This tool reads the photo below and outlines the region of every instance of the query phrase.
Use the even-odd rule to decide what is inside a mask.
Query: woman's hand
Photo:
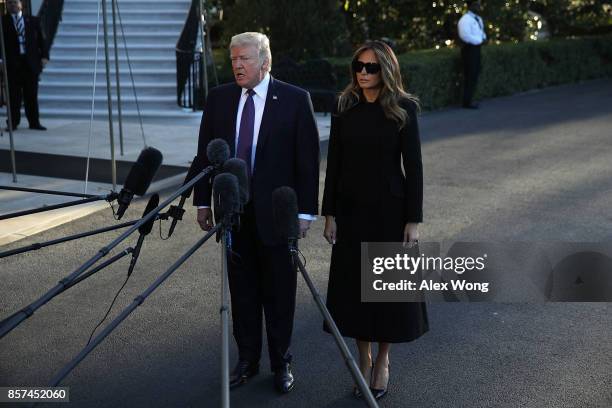
[[[406,223],[404,230],[403,247],[413,247],[418,242],[419,236],[418,227],[419,223]]]
[[[326,216],[325,226],[324,230],[324,234],[323,234],[329,244],[334,244],[336,243],[336,236],[337,228],[335,220],[333,216]]]

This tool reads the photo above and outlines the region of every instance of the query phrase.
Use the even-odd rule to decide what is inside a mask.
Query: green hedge
[[[612,36],[603,36],[574,39],[561,39],[485,46],[482,50],[482,69],[475,98],[486,98],[510,94],[548,86],[597,78],[612,76]],[[444,49],[411,52],[398,55],[406,88],[419,97],[424,109],[435,109],[460,103],[462,78],[460,49]],[[335,58],[330,60],[334,67],[338,80],[339,91],[349,82],[348,64],[351,58]]]

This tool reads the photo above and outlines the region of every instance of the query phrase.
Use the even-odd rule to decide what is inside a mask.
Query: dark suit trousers
[[[475,91],[480,71],[481,57],[481,46],[479,45],[464,44],[462,48],[462,56],[464,71],[464,85],[463,104],[468,105],[472,103],[472,99]]]
[[[20,56],[17,60],[15,66],[16,70],[10,70],[8,79],[11,107],[11,115],[14,129],[19,125],[21,117],[20,111],[23,99],[25,107],[25,112],[30,126],[34,126],[39,125],[38,94],[38,84],[39,74],[33,72],[28,63],[25,56]]]
[[[263,244],[257,233],[253,205],[249,202],[242,217],[240,230],[232,234],[233,254],[229,256],[228,263],[234,336],[238,346],[240,359],[252,362],[259,362],[262,345],[262,327],[263,311],[265,318],[270,364],[273,370],[291,361],[290,346],[294,317],[297,275],[286,245],[268,246]]]

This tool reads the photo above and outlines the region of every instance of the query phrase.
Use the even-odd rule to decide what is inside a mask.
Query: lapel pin
[[[273,95],[272,98],[274,100],[278,100],[278,97],[275,95]]]

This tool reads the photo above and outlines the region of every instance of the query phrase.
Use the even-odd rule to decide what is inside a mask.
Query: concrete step
[[[41,106],[40,111],[41,117],[68,118],[85,118],[89,119],[91,114],[90,107],[86,107],[60,109],[53,107],[47,107]],[[199,117],[203,116],[201,112],[194,112],[180,108],[175,104],[172,108],[168,109],[148,110],[141,110],[141,117],[146,118],[174,118]],[[107,110],[104,105],[104,109],[97,107],[94,112],[94,119],[104,119],[108,117]],[[122,116],[128,118],[138,118],[138,112],[134,109],[122,109]],[[118,115],[116,109],[114,109],[114,116]]]
[[[150,0],[119,0],[118,2],[121,12],[129,10],[139,10],[144,7],[155,6],[155,8],[166,8],[168,11],[173,10],[184,10],[186,13],[189,9],[191,4],[191,0],[174,0],[170,1]],[[99,4],[98,0],[66,0],[64,4],[64,13],[68,10],[97,10]],[[107,10],[112,11],[111,0],[107,0]]]
[[[173,46],[151,48],[141,47],[133,47],[128,44],[128,53],[130,54],[130,58],[135,57],[143,57],[147,56],[176,61],[176,54],[175,47]],[[51,63],[56,56],[62,55],[67,57],[71,56],[93,61],[96,55],[96,47],[87,47],[75,46],[67,47],[61,46],[56,49],[54,45],[51,51]],[[104,63],[104,42],[101,42],[98,48],[98,63]],[[125,50],[122,46],[118,46],[119,54],[125,55]],[[114,53],[112,46],[112,44],[109,44],[109,53]]]
[[[58,68],[48,67],[43,74],[43,78],[45,81],[52,82],[58,80],[65,80],[67,79],[84,82],[93,79],[93,73],[91,69],[73,68]],[[144,82],[160,81],[167,82],[174,80],[176,82],[176,74],[175,69],[145,69],[140,68],[132,70],[135,81]],[[125,69],[120,69],[120,78],[121,82],[130,80],[129,70]],[[104,71],[100,70],[99,74]]]
[[[176,44],[180,35],[173,31],[149,31],[133,31],[129,32],[125,32],[125,39],[128,44],[128,48],[133,42],[140,43],[150,41],[157,43],[167,43]],[[58,34],[54,40],[54,46],[58,44],[78,44],[95,46],[96,40],[96,31],[75,31],[73,32],[65,32]],[[119,43],[123,43],[123,36],[119,30],[117,39]],[[103,33],[100,31],[99,42],[103,44]],[[112,30],[109,30],[109,37],[110,41],[114,38]]]
[[[76,56],[68,56],[60,55],[53,58],[47,68],[80,68],[93,70],[96,62],[90,58],[84,58]],[[130,56],[130,64],[133,69],[149,68],[153,67],[157,68],[172,69],[176,67],[176,63],[174,59],[154,57],[136,56]],[[120,68],[125,69],[129,69],[127,58],[121,55],[119,57]],[[113,52],[112,51],[110,56],[111,68],[114,72],[115,66],[115,61]],[[99,72],[104,69],[104,59],[98,59],[98,68]]]
[[[167,59],[176,60],[175,45],[156,43],[146,43],[140,42],[134,44],[128,43],[127,49],[130,57],[143,56],[157,57]],[[94,59],[96,50],[95,45],[91,46],[76,44],[63,44],[54,44],[51,50],[51,60],[53,60],[55,55],[72,56],[76,56]],[[98,55],[99,61],[103,61],[104,57],[104,43],[100,40],[98,51]],[[118,48],[119,52],[125,55],[125,48],[122,42],[118,42]]]
[[[187,16],[187,10],[144,9],[124,10],[120,7],[120,14],[121,20],[125,23],[126,20],[136,20],[161,21],[165,19],[185,19]],[[68,9],[63,11],[62,16],[62,21],[66,23],[76,20],[83,20],[96,21],[99,12],[95,9],[90,10],[74,9]],[[108,23],[112,22],[112,10],[107,10]],[[119,13],[115,13],[117,24],[119,24]],[[100,22],[103,17],[101,10],[100,12]]]
[[[57,99],[50,100],[46,98],[41,98],[39,101],[40,107],[66,110],[71,109],[79,109],[83,108],[89,111],[91,108],[91,99],[89,96],[89,100],[78,98],[72,98],[75,100]],[[140,96],[138,105],[140,106],[141,112],[153,110],[157,111],[168,110],[174,110],[178,108],[176,101],[149,101],[151,100],[142,101]],[[122,97],[122,110],[128,110],[136,112],[136,105],[133,99],[131,100],[126,100]],[[107,109],[107,101],[106,96],[97,97],[96,95],[95,107],[103,110]],[[116,101],[112,101],[112,105],[116,110]]]
[[[182,19],[163,20],[137,19],[123,19],[124,32],[133,28],[144,29],[148,31],[175,30],[181,31],[185,21]],[[62,21],[61,26],[63,31],[90,30],[95,33],[97,25],[95,19],[74,19],[76,20]],[[102,24],[100,24],[100,31],[103,30]],[[109,23],[109,29],[112,27]],[[100,23],[103,21],[100,18]]]
[[[67,98],[74,96],[84,96],[91,97],[92,93],[92,82],[79,82],[66,80],[66,81],[47,82],[41,81],[39,85],[40,93],[48,94],[61,95]],[[174,82],[170,83],[152,82],[139,82],[135,84],[136,86],[136,93],[139,98],[146,95],[151,96],[167,96],[176,94],[176,85]],[[96,91],[96,95],[106,95],[106,83],[103,75],[97,77]],[[133,95],[134,92],[130,81],[121,82],[121,90],[122,96]],[[111,86],[112,94],[115,94],[116,85],[113,78],[111,81]]]

